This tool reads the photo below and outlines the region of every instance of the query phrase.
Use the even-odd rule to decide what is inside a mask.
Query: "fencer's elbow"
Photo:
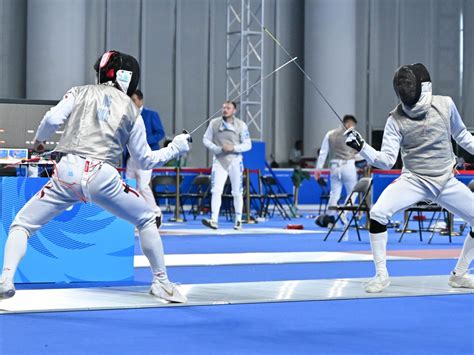
[[[377,162],[373,165],[382,170],[388,170],[392,169],[395,164],[395,162],[386,162],[379,161],[381,162]]]

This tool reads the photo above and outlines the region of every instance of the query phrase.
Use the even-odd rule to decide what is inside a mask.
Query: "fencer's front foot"
[[[457,274],[453,271],[450,276],[448,283],[450,287],[457,288],[467,288],[474,289],[474,281],[470,276],[469,270],[468,269],[465,273],[461,274]]]
[[[202,222],[203,225],[209,228],[216,230],[218,229],[218,224],[214,221],[211,219],[203,219]]]
[[[173,303],[187,303],[187,297],[180,292],[175,284],[169,281],[165,282],[162,282],[157,279],[154,279],[150,290],[150,294],[154,296]]]
[[[365,292],[370,293],[379,293],[381,292],[390,285],[390,280],[388,274],[386,275],[382,275],[378,274],[368,282],[365,286]]]
[[[12,282],[8,280],[2,280],[0,283],[0,299],[6,299],[10,298],[14,296],[16,292],[15,289],[13,282]]]

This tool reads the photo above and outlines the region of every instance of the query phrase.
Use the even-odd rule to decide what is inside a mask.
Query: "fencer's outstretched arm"
[[[370,164],[381,169],[391,169],[395,163],[399,152],[402,137],[397,124],[394,119],[390,116],[387,121],[384,132],[381,150],[378,151],[368,144],[366,142],[360,151],[361,156]]]
[[[241,143],[239,144],[234,146],[234,152],[238,153],[242,153],[250,150],[252,146],[252,142],[251,141],[250,136],[247,125],[244,122],[244,127],[241,133],[240,138]]]
[[[325,136],[322,143],[316,166],[316,169],[320,169],[319,170],[323,169],[325,161],[326,161],[329,151],[329,137],[332,131],[329,131]]]
[[[474,136],[469,132],[467,130],[458,111],[456,106],[451,99],[450,108],[450,114],[451,132],[452,136],[458,144],[472,155],[474,154]]]
[[[74,92],[72,89],[66,93],[61,101],[55,106],[50,109],[44,116],[37,130],[35,137],[35,141],[39,142],[43,142],[47,140],[63,125],[70,115],[72,111],[75,99]]]
[[[130,133],[130,136],[127,145],[128,150],[131,156],[138,164],[141,169],[146,170],[152,169],[163,165],[170,160],[189,151],[188,134],[181,134],[175,137],[171,143],[166,147],[155,151],[152,151],[149,146],[146,137],[146,131],[143,119],[140,115],[136,120],[134,125]]]
[[[207,128],[203,137],[203,142],[204,146],[216,155],[222,153],[223,149],[223,148],[213,143],[212,139],[213,137],[211,124]]]

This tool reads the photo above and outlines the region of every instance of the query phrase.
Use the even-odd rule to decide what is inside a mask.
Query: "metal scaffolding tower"
[[[263,72],[263,31],[261,26],[264,22],[264,0],[228,0],[227,15],[226,87],[226,95],[228,100],[244,93],[236,102],[238,106],[240,118],[247,123],[252,138],[262,140],[263,136],[263,87],[261,83],[249,89],[261,79]]]

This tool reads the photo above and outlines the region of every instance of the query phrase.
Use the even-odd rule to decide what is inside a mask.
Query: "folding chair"
[[[233,202],[232,187],[229,176],[227,179],[225,183],[222,195],[221,206],[220,212],[226,217],[226,221],[232,220],[232,216],[233,216],[235,211],[234,208]]]
[[[211,181],[210,175],[201,175],[196,175],[191,183],[189,190],[181,195],[182,199],[182,207],[189,199],[191,202],[191,207],[190,211],[193,215],[194,219],[196,219],[197,215],[203,211],[205,206],[206,201],[208,201],[210,197]],[[206,206],[208,206],[210,211],[210,203]],[[184,213],[184,207],[183,209],[183,215]]]
[[[263,196],[253,185],[251,181],[249,181],[249,191],[247,191],[247,176],[245,173],[243,176],[243,196],[244,206],[243,213],[248,215],[249,217],[251,211],[247,211],[247,206],[246,202],[247,198],[247,193],[250,193],[249,198],[250,196],[250,210],[254,209],[258,215],[261,211],[262,202]],[[260,185],[257,186],[260,187]]]
[[[269,206],[272,201],[274,206],[271,216],[272,218],[276,210],[278,210],[283,218],[286,219],[291,220],[291,218],[285,209],[283,205],[280,200],[284,200],[289,199],[292,195],[285,192],[280,191],[276,180],[273,176],[269,175],[261,176],[261,181],[264,189],[262,205],[262,210],[261,215],[265,216],[269,215]]]
[[[177,195],[176,191],[177,179],[177,175],[156,175],[152,180],[152,189],[154,197],[158,204],[160,199],[176,199]],[[182,177],[181,175],[179,181],[182,182]],[[168,209],[170,210],[168,203]]]
[[[318,214],[325,213],[327,209],[328,201],[329,203],[330,194],[327,181],[322,177],[317,178],[317,182],[321,190],[320,197],[320,201]],[[324,205],[324,210],[323,207],[323,203]]]
[[[445,214],[445,219],[447,222],[447,227],[449,238],[449,242],[452,243],[452,217],[448,211],[437,204],[433,203],[429,201],[420,201],[415,205],[406,209],[405,211],[406,215],[405,222],[401,232],[402,233],[398,241],[401,242],[404,236],[407,231],[408,224],[413,213],[417,213],[418,229],[420,242],[424,241],[422,233],[424,231],[431,231],[432,233],[428,243],[430,244],[433,238],[435,232],[434,228],[435,227],[431,228],[434,220],[434,226],[439,220],[441,215]],[[424,227],[423,216],[424,211],[426,213],[433,213],[427,228]]]
[[[368,220],[369,216],[370,208],[368,201],[369,194],[372,186],[372,178],[363,178],[357,182],[344,205],[340,206],[328,206],[329,210],[334,210],[339,212],[334,224],[331,227],[324,239],[326,241],[338,222],[341,218],[342,214],[346,212],[353,212],[350,220],[345,227],[338,241],[340,243],[353,221],[355,225],[359,241],[361,241],[360,228],[356,217],[361,212],[366,212]],[[356,199],[358,199],[359,203],[355,204]]]

